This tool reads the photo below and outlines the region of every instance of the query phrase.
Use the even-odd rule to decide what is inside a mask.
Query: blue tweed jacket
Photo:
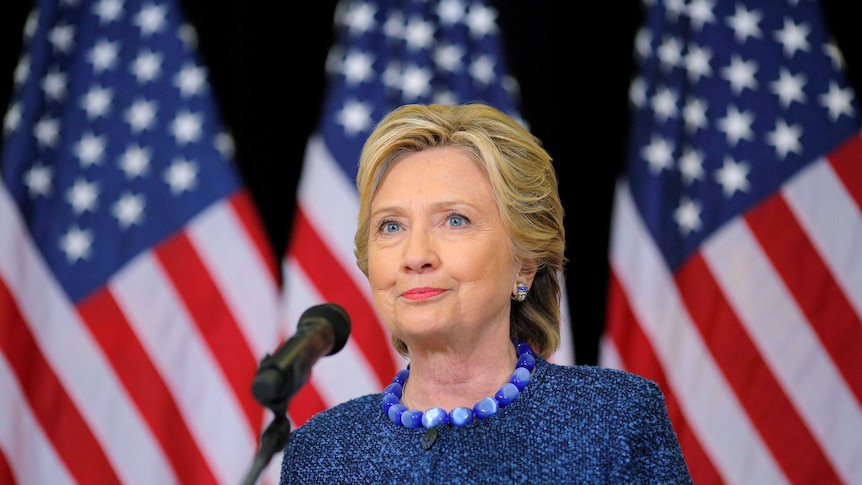
[[[319,414],[292,432],[285,448],[281,476],[281,484],[550,484],[689,484],[691,479],[674,431],[668,417],[662,393],[655,383],[630,373],[590,366],[559,366],[537,358],[536,370],[531,381],[516,400],[491,417],[460,427],[441,425],[431,432],[423,428],[409,429],[394,424],[382,412],[382,394],[366,395],[341,404]]]

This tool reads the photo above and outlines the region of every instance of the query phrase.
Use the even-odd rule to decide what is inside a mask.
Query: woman
[[[688,472],[658,386],[638,376],[605,368],[556,366],[546,360],[559,343],[560,280],[565,263],[563,213],[551,160],[536,138],[506,114],[485,105],[406,105],[383,118],[363,147],[357,179],[361,208],[355,238],[357,263],[369,279],[376,311],[391,333],[394,347],[410,361],[383,392],[354,399],[321,413],[293,432],[284,450],[281,483],[691,483]]]

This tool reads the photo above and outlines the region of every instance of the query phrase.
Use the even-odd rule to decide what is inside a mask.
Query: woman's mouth
[[[403,292],[401,296],[407,299],[412,300],[424,300],[432,298],[444,292],[444,289],[436,288],[420,287],[422,288],[414,288]]]

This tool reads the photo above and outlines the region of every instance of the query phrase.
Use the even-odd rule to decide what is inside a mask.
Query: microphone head
[[[348,340],[351,329],[350,319],[348,314],[344,308],[337,304],[333,303],[324,303],[309,308],[301,315],[300,319],[299,328],[315,320],[323,320],[332,328],[334,339],[333,345],[331,350],[327,355],[335,354],[343,348]]]

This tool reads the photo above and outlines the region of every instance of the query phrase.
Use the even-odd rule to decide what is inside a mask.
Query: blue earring
[[[520,302],[523,302],[526,298],[529,289],[525,283],[518,282],[517,287],[517,294],[512,296],[512,300]]]

